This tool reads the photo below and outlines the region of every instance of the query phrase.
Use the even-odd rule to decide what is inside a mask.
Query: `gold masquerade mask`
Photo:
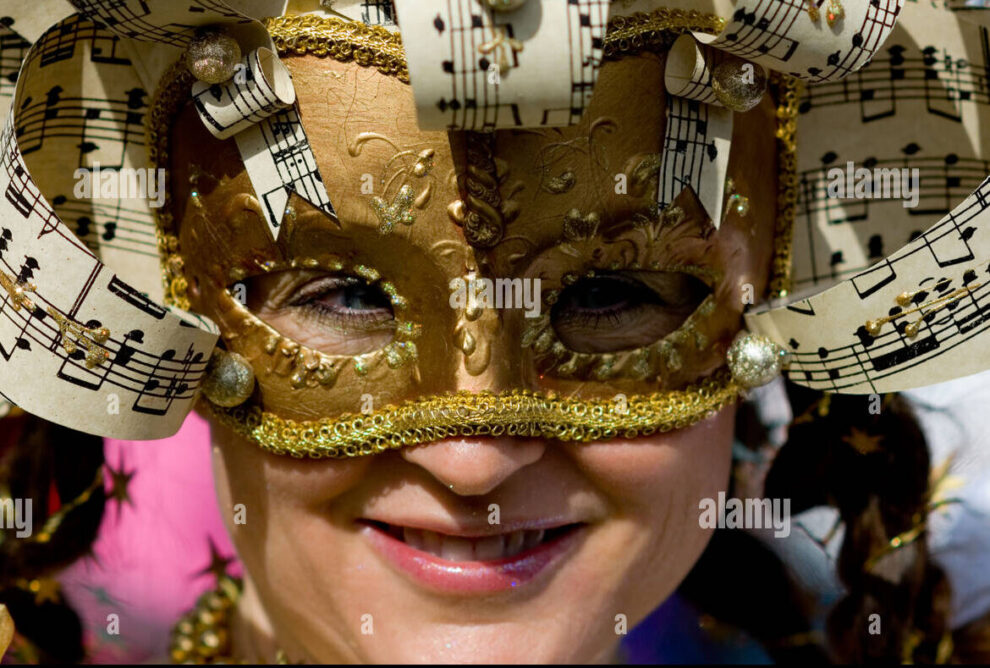
[[[665,120],[662,53],[678,31],[719,27],[715,17],[673,11],[621,22],[605,49],[610,56],[643,53],[642,57],[614,59],[603,71],[584,122],[572,128],[485,133],[420,131],[396,38],[387,32],[330,19],[284,17],[268,23],[277,45],[293,74],[300,113],[337,214],[335,219],[294,195],[275,241],[233,143],[211,138],[188,104],[191,77],[180,67],[165,79],[154,106],[151,145],[160,165],[169,168],[171,200],[161,221],[165,277],[173,302],[206,315],[218,324],[227,348],[249,361],[258,383],[247,403],[233,408],[213,407],[220,421],[271,452],[296,456],[357,456],[457,435],[505,434],[584,442],[657,433],[693,424],[732,402],[740,389],[722,367],[745,305],[765,293],[777,208],[776,170],[782,164],[769,137],[791,118],[775,119],[772,100],[739,120],[729,171],[733,184],[718,231],[689,188],[662,210],[655,199]]]

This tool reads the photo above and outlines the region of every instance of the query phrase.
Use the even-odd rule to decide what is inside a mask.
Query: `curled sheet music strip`
[[[700,45],[692,35],[682,35],[675,42],[668,54],[664,77],[664,81],[667,92],[675,96],[689,99],[706,104],[719,104],[712,86],[712,71],[727,55],[723,52],[713,48]]]
[[[427,130],[456,129],[476,130],[569,125],[578,123],[593,91],[603,54],[603,40],[609,16],[609,0],[533,0],[514,12],[491,12],[476,0],[446,0],[436,3],[419,0],[396,0],[420,127]]]
[[[56,214],[29,175],[15,137],[13,115],[7,119],[0,141],[0,302],[0,394],[27,411],[58,424],[89,433],[118,438],[147,440],[166,437],[178,430],[196,398],[207,363],[219,333],[213,323],[155,303],[123,281],[91,253]]]
[[[662,154],[657,199],[659,206],[667,206],[687,187],[692,188],[717,229],[721,222],[725,185],[731,142],[734,115],[729,110],[683,98],[667,95],[667,123]]]
[[[278,238],[281,222],[291,193],[295,193],[331,217],[336,215],[328,195],[296,106],[293,106],[270,117],[235,136],[244,163],[263,208],[264,214],[274,238]]]
[[[895,25],[904,0],[858,0],[844,3],[844,16],[829,27],[824,17],[812,18],[808,0],[738,0],[724,30],[717,36],[695,33],[695,37],[701,42],[774,70],[814,82],[823,82],[843,78],[864,66],[883,43]]]
[[[990,369],[990,265],[990,179],[986,180],[963,202],[913,242],[859,274],[818,295],[785,306],[746,314],[749,330],[770,337],[790,352],[788,376],[795,383],[820,390],[849,394],[894,392],[929,385]]]
[[[217,139],[227,139],[294,103],[295,95],[289,72],[274,52],[266,48],[258,48],[244,57],[241,71],[224,84],[211,85],[200,81],[194,83],[192,91],[196,109],[205,126]]]
[[[335,215],[299,116],[289,72],[279,60],[271,39],[260,23],[236,11],[220,0],[191,0],[182,4],[166,2],[147,3],[143,0],[72,0],[88,16],[104,23],[115,33],[130,38],[175,46],[177,52],[189,46],[199,27],[222,26],[238,38],[245,52],[252,45],[246,61],[247,69],[224,84],[214,86],[198,83],[193,88],[197,109],[207,128],[220,139],[234,137],[259,201],[263,202],[269,227],[277,239],[289,194],[295,192],[329,215]],[[272,0],[270,15],[280,14],[280,5]],[[264,2],[256,2],[255,10],[263,9]]]

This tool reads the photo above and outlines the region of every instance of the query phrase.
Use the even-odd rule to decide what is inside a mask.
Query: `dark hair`
[[[867,396],[826,395],[787,383],[787,391],[795,417],[784,445],[776,455],[765,479],[764,495],[769,498],[790,498],[793,515],[820,505],[837,508],[845,531],[835,569],[845,593],[828,613],[824,639],[815,634],[810,593],[802,590],[788,567],[774,551],[744,531],[717,530],[707,550],[681,587],[681,593],[702,611],[760,641],[775,660],[801,659],[812,663],[929,663],[990,658],[990,615],[952,634],[948,625],[950,594],[948,579],[929,557],[926,540],[926,523],[931,499],[929,450],[923,432],[909,402],[899,395]],[[737,434],[754,434],[755,414],[742,403]],[[870,633],[871,625],[879,622],[879,633]]]
[[[3,434],[0,440],[0,496],[31,501],[33,531],[31,536],[18,538],[14,527],[4,526],[0,543],[0,602],[7,606],[15,622],[17,631],[38,653],[36,659],[42,663],[77,663],[83,661],[82,626],[78,617],[61,597],[54,601],[40,598],[25,585],[33,580],[53,577],[62,569],[88,552],[96,536],[102,516],[105,501],[102,483],[103,448],[102,438],[74,431],[26,414],[3,418]]]

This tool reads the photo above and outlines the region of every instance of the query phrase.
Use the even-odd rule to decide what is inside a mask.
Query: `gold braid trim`
[[[364,66],[372,66],[405,82],[409,81],[407,65],[400,34],[379,26],[369,26],[360,22],[314,15],[290,15],[266,18],[264,22],[280,54],[311,55],[330,57],[343,62],[355,61]],[[666,50],[677,35],[689,31],[697,31],[716,34],[725,28],[725,20],[715,15],[692,10],[660,8],[652,12],[613,17],[609,22],[604,43],[604,58],[610,58],[637,53],[647,50]]]
[[[328,56],[343,63],[353,61],[365,67],[375,66],[380,72],[394,76],[408,84],[409,78],[401,36],[380,26],[368,26],[361,22],[311,15],[266,18],[264,22],[280,54]]]
[[[582,400],[524,390],[501,393],[483,392],[430,397],[407,402],[398,407],[391,405],[367,415],[346,414],[317,421],[292,421],[266,412],[254,404],[228,409],[209,404],[219,421],[250,441],[272,453],[300,458],[345,458],[375,454],[392,449],[432,442],[455,436],[494,436],[505,435],[585,443],[616,438],[632,438],[684,428],[710,417],[735,400],[740,390],[731,380],[727,370],[723,369],[691,387],[680,390],[631,397],[622,402],[611,399]]]
[[[604,42],[604,55],[606,59],[653,50],[667,50],[676,37],[685,32],[694,31],[716,34],[725,28],[725,20],[718,16],[697,11],[666,8],[660,8],[650,13],[638,12],[628,16],[618,16],[610,18]]]
[[[778,202],[769,291],[772,298],[786,297],[791,286],[793,233],[796,214],[798,191],[796,134],[799,101],[804,89],[804,83],[797,78],[772,71],[770,79],[772,89],[778,102],[777,115],[778,125],[776,133],[778,148]]]

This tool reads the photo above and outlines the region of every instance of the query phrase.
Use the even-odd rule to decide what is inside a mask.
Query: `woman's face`
[[[249,579],[233,649],[242,656],[279,646],[291,660],[361,662],[581,662],[606,659],[622,636],[676,589],[704,548],[711,532],[699,528],[698,503],[727,488],[734,409],[728,408],[695,426],[657,436],[583,444],[510,437],[459,437],[350,460],[301,460],[269,454],[216,423],[212,432],[219,500]],[[404,365],[414,386],[435,394],[434,382],[451,391],[506,391],[532,384],[565,392],[623,392],[636,386],[626,379],[566,382],[519,345],[526,323],[521,310],[466,321],[451,311],[449,277],[466,274],[561,280],[561,265],[580,273],[583,253],[610,253],[627,246],[643,266],[562,287],[551,316],[557,338],[571,349],[594,355],[646,345],[677,331],[708,294],[718,297],[713,313],[696,327],[694,353],[654,382],[655,391],[683,385],[719,367],[747,294],[763,294],[769,262],[775,195],[772,103],[737,118],[730,174],[751,203],[747,217],[731,214],[718,231],[704,228],[688,198],[681,202],[689,219],[644,245],[645,232],[626,223],[654,195],[632,179],[624,193],[615,175],[631,174],[659,149],[663,131],[662,58],[643,55],[606,64],[584,125],[561,130],[502,132],[495,138],[495,155],[506,222],[504,243],[474,254],[463,242],[455,172],[464,172],[456,137],[418,131],[409,86],[369,69],[310,57],[288,59],[311,144],[340,219],[340,228],[294,197],[295,221],[279,243],[282,258],[332,251],[386,273],[409,301],[421,298],[420,362]],[[389,297],[357,276],[335,274],[322,268],[269,272],[245,279],[247,309],[284,337],[329,355],[357,355],[378,349],[394,338],[398,317]],[[172,163],[176,198],[185,202],[190,178],[202,205],[185,207],[184,226],[198,216],[208,226],[181,232],[183,250],[210,234],[213,247],[260,246],[266,233],[232,143],[214,143],[187,109],[176,126]],[[263,358],[253,358],[266,409],[308,419],[391,401],[396,392],[389,375],[337,379],[332,402],[321,405],[318,393],[294,394],[275,372],[268,382]],[[401,164],[429,164],[429,195],[421,172],[403,171],[387,192],[386,205],[404,178],[416,187],[415,223],[397,221],[385,235],[371,201]],[[189,289],[194,308],[217,318],[203,279]],[[560,242],[560,221],[570,217],[582,233]],[[449,329],[475,327],[473,347]],[[425,268],[421,263],[442,252],[451,264]],[[245,504],[245,523],[233,523],[233,505]],[[186,260],[208,272],[209,258]],[[430,367],[431,354],[450,361]]]

